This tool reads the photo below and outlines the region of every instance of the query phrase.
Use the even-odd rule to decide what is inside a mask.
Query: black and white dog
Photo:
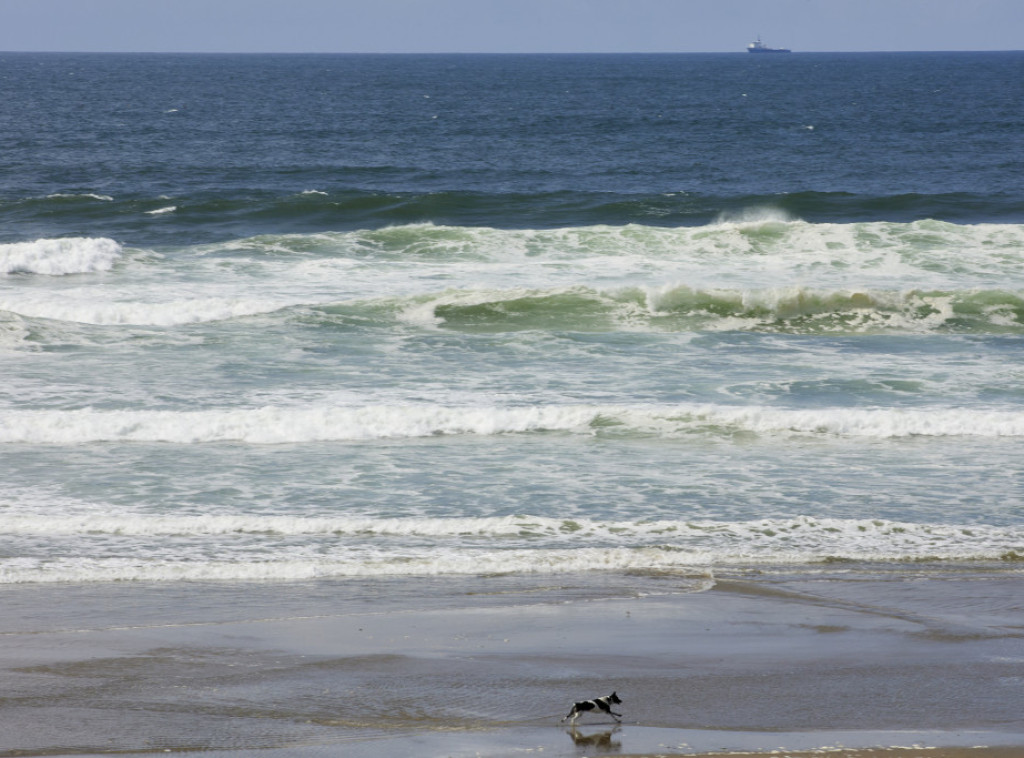
[[[562,722],[571,719],[571,723],[575,725],[576,719],[584,713],[597,710],[610,715],[620,721],[623,714],[617,714],[611,710],[611,704],[619,704],[622,702],[615,692],[609,695],[591,700],[578,702],[574,703],[570,711],[562,720]]]

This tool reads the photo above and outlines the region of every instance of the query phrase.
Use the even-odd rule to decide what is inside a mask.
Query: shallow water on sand
[[[1024,610],[1014,597],[1020,576],[984,567],[953,571],[921,569],[918,576],[846,567],[833,573],[738,574],[717,579],[669,575],[525,583],[520,576],[466,581],[224,585],[50,588],[47,602],[21,588],[5,588],[4,605],[12,610],[2,629],[6,688],[3,739],[8,748],[92,752],[112,743],[131,750],[275,749],[297,757],[319,746],[351,745],[358,755],[385,755],[410,746],[444,746],[456,755],[488,743],[495,752],[548,745],[555,755],[574,755],[573,731],[558,723],[573,700],[616,691],[623,700],[621,729],[602,717],[583,717],[574,736],[609,752],[646,752],[671,735],[679,754],[723,747],[815,747],[841,739],[826,733],[847,731],[848,746],[889,745],[898,733],[932,745],[1024,744],[1019,702],[1024,689]],[[168,603],[181,611],[168,618]]]

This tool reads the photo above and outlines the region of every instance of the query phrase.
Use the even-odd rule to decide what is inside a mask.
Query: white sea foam
[[[170,213],[177,211],[177,206],[167,206],[145,212],[148,215],[162,215]]]
[[[758,544],[781,543],[810,552],[847,545],[845,550],[883,552],[897,544],[926,546],[945,555],[969,556],[986,547],[1002,550],[1020,547],[1024,541],[1024,526],[925,524],[879,519],[818,518],[803,516],[730,522],[702,519],[672,520],[604,520],[527,515],[484,517],[415,517],[259,515],[255,514],[159,515],[105,507],[101,510],[77,508],[55,519],[49,511],[35,514],[0,513],[0,533],[12,536],[56,536],[207,537],[253,535],[273,538],[303,536],[320,537],[394,538],[427,537],[454,542],[482,544],[489,540],[519,538],[521,542],[570,543],[583,547],[589,543],[611,542],[627,546],[666,547],[678,550],[686,546],[731,545],[745,550]]]
[[[778,209],[759,208],[723,215],[710,225],[694,227],[665,227],[638,225],[573,227],[544,229],[502,229],[486,227],[457,227],[423,223],[356,231],[262,236],[203,247],[209,253],[241,247],[254,250],[265,247],[302,253],[311,244],[319,251],[333,250],[336,255],[372,253],[383,257],[418,261],[481,262],[524,261],[538,263],[580,260],[605,261],[638,256],[647,260],[692,260],[734,264],[753,255],[771,255],[773,260],[761,257],[760,264],[807,262],[819,261],[843,270],[873,269],[902,260],[913,270],[919,262],[927,264],[918,271],[948,267],[965,274],[977,266],[1008,264],[1024,239],[1024,224],[961,225],[935,221],[910,222],[812,223],[793,218]],[[966,251],[972,254],[968,259],[956,257]]]
[[[1013,505],[1012,458],[1024,435],[1013,340],[946,337],[969,318],[1019,331],[1021,226],[964,227],[939,223],[827,225],[770,217],[746,217],[699,228],[601,227],[528,231],[411,226],[331,234],[275,236],[144,253],[78,262],[55,255],[52,270],[18,264],[12,270],[57,273],[114,270],[111,276],[59,279],[0,276],[0,343],[33,345],[6,362],[8,398],[0,413],[0,443],[14,489],[44,477],[55,489],[27,497],[0,494],[0,582],[282,579],[342,576],[652,570],[853,560],[1017,560],[1024,537],[1005,514]],[[830,339],[708,334],[723,329],[786,330],[791,322],[820,320],[807,333],[829,331],[831,315],[844,335],[876,322],[930,337]],[[91,329],[77,324],[177,326],[289,310],[219,329]],[[434,489],[433,461],[450,460],[454,449],[474,451],[456,476]],[[754,514],[885,514],[890,520],[750,519]],[[549,515],[463,519],[460,514],[506,513],[521,505]],[[210,349],[177,351],[175,341],[195,338]],[[530,333],[477,338],[480,330],[523,329]],[[64,503],[69,481],[76,495],[110,502]],[[445,436],[519,436],[499,440],[429,440]],[[601,469],[571,493],[587,463]],[[195,381],[182,381],[184,361],[195,361]],[[953,488],[951,497],[921,485],[924,480]],[[409,445],[347,442],[413,439]],[[633,327],[673,335],[624,334]],[[683,521],[685,513],[721,519]]]
[[[163,302],[120,301],[112,299],[88,298],[76,297],[74,292],[62,298],[38,296],[33,292],[16,298],[0,298],[0,309],[27,317],[40,318],[84,324],[113,325],[169,326],[220,321],[273,312],[286,305],[279,302],[246,298],[207,298],[179,299]]]
[[[101,441],[194,443],[241,442],[252,444],[270,444],[428,437],[442,435],[488,435],[556,432],[575,434],[639,434],[670,437],[695,433],[728,434],[743,431],[766,435],[823,435],[843,437],[885,439],[908,437],[1024,437],[1024,412],[962,409],[871,409],[827,408],[796,410],[757,406],[691,405],[577,405],[452,407],[422,404],[351,407],[272,407],[191,411],[125,410],[0,410],[0,442],[35,444],[75,444]]]
[[[192,516],[101,515],[69,518],[0,516],[0,531],[15,539],[75,539],[74,556],[41,560],[25,557],[0,560],[0,583],[147,580],[154,581],[299,579],[345,577],[510,573],[568,573],[602,571],[672,571],[695,575],[721,565],[800,565],[840,561],[993,561],[1020,554],[1024,528],[919,524],[873,520],[818,519],[803,517],[737,522],[694,521],[616,522],[553,519],[544,517],[375,519],[371,518],[299,518],[279,516]],[[124,555],[111,555],[114,538]]]
[[[263,273],[277,288],[292,292],[305,304],[320,302],[329,291],[337,301],[375,298],[386,292],[391,297],[443,297],[464,291],[517,291],[554,292],[580,287],[607,294],[633,287],[649,291],[687,287],[696,292],[782,292],[796,288],[809,293],[867,293],[880,297],[916,292],[923,305],[931,305],[934,293],[1010,288],[1019,275],[1019,251],[1024,245],[1024,225],[957,225],[938,222],[833,224],[812,224],[764,210],[747,216],[702,227],[666,228],[634,225],[515,230],[418,224],[349,232],[266,236],[198,247],[193,252],[208,261],[210,276]],[[295,264],[317,262],[313,271]]]
[[[47,196],[48,199],[75,199],[94,200],[104,202],[113,202],[113,197],[107,195],[103,195],[95,193],[84,193],[80,194],[64,193],[55,193]]]
[[[106,238],[58,238],[54,239],[41,239],[30,242],[0,244],[0,274],[39,274],[55,276],[109,271],[122,254],[122,248],[117,242]]]
[[[676,555],[655,549],[649,549],[511,550],[491,552],[464,548],[459,550],[429,550],[419,554],[398,556],[376,555],[314,558],[304,557],[241,561],[211,560],[139,560],[135,558],[87,558],[46,560],[20,559],[0,561],[0,584],[72,582],[157,581],[164,582],[197,581],[230,581],[305,580],[322,578],[433,576],[440,575],[479,575],[509,573],[574,573],[592,571],[657,570],[690,569]]]
[[[743,209],[739,211],[721,212],[716,218],[712,225],[721,226],[735,225],[740,226],[758,226],[769,223],[782,223],[786,224],[799,221],[786,211],[775,207],[767,206],[757,206]]]
[[[511,301],[528,297],[542,311],[558,299],[572,296],[591,301],[622,329],[659,327],[649,319],[684,317],[681,327],[706,330],[771,328],[779,320],[811,318],[810,331],[896,329],[921,332],[958,324],[966,312],[968,329],[987,325],[1020,329],[1021,294],[1014,289],[1024,225],[966,227],[929,221],[912,224],[816,224],[761,216],[702,227],[673,229],[638,226],[535,230],[510,230],[412,225],[354,232],[266,236],[190,248],[144,259],[138,254],[100,289],[19,292],[6,297],[0,307],[25,316],[99,324],[177,325],[271,312],[290,306],[371,305],[385,293],[400,318],[423,328],[445,325],[439,309],[494,303],[499,316]],[[123,253],[117,242],[101,238],[52,240],[0,245],[0,273],[87,273],[110,270]],[[585,320],[567,327],[590,328]]]
[[[25,341],[30,333],[25,325],[24,320],[15,314],[7,313],[0,311],[0,349],[24,349]]]
[[[594,419],[594,410],[585,407],[493,408],[452,408],[425,405],[346,408],[318,407],[306,408],[266,407],[254,409],[196,411],[96,411],[89,409],[70,411],[0,411],[0,442],[23,442],[37,444],[67,444],[108,440],[190,443],[234,441],[262,444],[435,436],[443,434],[496,434],[552,430],[584,431]]]

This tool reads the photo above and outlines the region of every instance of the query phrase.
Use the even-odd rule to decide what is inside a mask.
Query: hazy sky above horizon
[[[758,34],[769,44],[804,51],[1002,50],[1021,49],[1024,32],[1024,0],[232,0],[0,0],[0,51],[253,52],[739,52]]]

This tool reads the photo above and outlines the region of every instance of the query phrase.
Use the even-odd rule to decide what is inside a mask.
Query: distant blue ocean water
[[[719,567],[994,565],[1019,570],[1024,543],[1024,59],[1022,53],[529,56],[0,55],[0,583],[263,580],[434,575],[712,572]]]

